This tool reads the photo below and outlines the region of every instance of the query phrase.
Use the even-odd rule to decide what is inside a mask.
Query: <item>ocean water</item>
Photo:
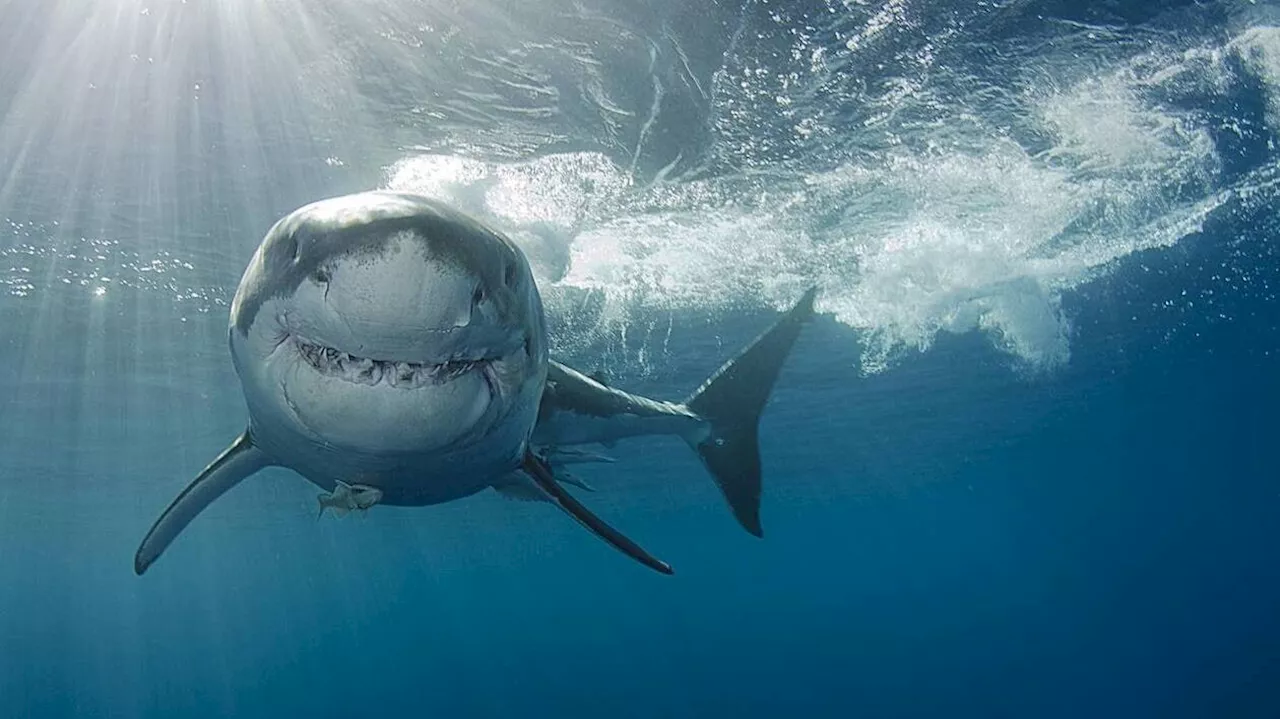
[[[0,717],[1280,717],[1280,422],[1280,5],[1261,1],[665,0],[0,0]],[[485,494],[450,504],[316,522],[314,487],[284,470],[265,470],[203,513],[144,578],[131,572],[136,544],[169,500],[243,428],[247,417],[225,343],[228,306],[248,257],[274,219],[314,199],[376,187],[406,189],[442,198],[503,228],[527,251],[546,301],[557,357],[650,397],[680,399],[813,283],[821,286],[817,319],[803,332],[762,420],[765,539],[741,532],[694,456],[676,439],[629,440],[611,450],[619,462],[580,470],[599,490],[582,499],[677,570],[665,578],[621,557],[551,508]]]

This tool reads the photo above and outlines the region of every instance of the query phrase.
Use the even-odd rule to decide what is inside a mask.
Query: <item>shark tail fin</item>
[[[685,406],[709,422],[711,431],[704,436],[686,438],[711,474],[740,524],[750,533],[758,537],[763,536],[760,515],[762,483],[758,433],[759,419],[781,369],[801,329],[813,313],[817,287],[809,289],[792,308],[737,356],[726,363],[686,400]]]

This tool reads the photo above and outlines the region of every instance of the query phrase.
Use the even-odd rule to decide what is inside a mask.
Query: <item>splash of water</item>
[[[864,334],[863,372],[879,372],[907,353],[927,350],[941,332],[984,332],[1025,370],[1050,370],[1070,360],[1071,321],[1062,310],[1063,293],[1104,273],[1115,261],[1139,251],[1173,244],[1199,227],[1202,219],[1228,196],[1213,185],[1219,162],[1211,136],[1188,114],[1153,101],[1150,88],[1185,81],[1185,73],[1210,71],[1182,55],[1180,72],[1171,72],[1169,58],[1144,54],[1085,79],[1058,87],[1039,85],[1017,97],[1021,112],[1047,142],[1036,148],[999,134],[979,133],[951,143],[903,143],[872,161],[844,163],[833,168],[720,176],[710,180],[637,186],[603,156],[588,153],[550,155],[526,162],[499,164],[434,155],[407,157],[390,168],[386,186],[426,193],[462,204],[508,229],[539,259],[537,270],[553,311],[565,311],[587,292],[598,296],[600,309],[593,332],[618,335],[655,312],[691,309],[712,311],[762,303],[782,308],[810,283],[823,286],[819,309]]]

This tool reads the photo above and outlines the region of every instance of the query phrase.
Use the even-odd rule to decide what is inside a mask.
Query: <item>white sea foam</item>
[[[1227,51],[1235,54],[1256,73],[1269,95],[1269,121],[1273,129],[1280,129],[1280,28],[1269,26],[1262,26],[1249,29],[1232,39],[1226,46]]]
[[[1133,252],[1171,245],[1200,227],[1202,219],[1231,193],[1215,184],[1218,162],[1211,136],[1190,114],[1160,105],[1151,90],[1188,85],[1221,86],[1226,54],[1239,53],[1270,87],[1280,87],[1280,30],[1250,29],[1221,47],[1153,50],[1069,84],[1029,90],[1016,99],[1047,143],[1033,150],[999,134],[970,137],[946,150],[930,143],[906,143],[883,154],[874,164],[853,164],[817,171],[633,187],[624,171],[592,153],[552,155],[521,163],[499,164],[437,156],[407,157],[389,170],[387,185],[443,197],[493,220],[529,249],[552,312],[578,307],[584,293],[594,293],[600,308],[595,325],[578,331],[624,336],[629,323],[650,322],[654,312],[683,309],[715,310],[762,304],[782,308],[810,283],[823,286],[819,309],[863,333],[863,372],[880,372],[906,353],[928,350],[940,332],[984,332],[1021,367],[1037,371],[1060,366],[1070,358],[1071,321],[1062,309],[1061,293],[1093,279]]]

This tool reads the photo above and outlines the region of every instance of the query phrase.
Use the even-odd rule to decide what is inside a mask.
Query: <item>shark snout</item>
[[[451,267],[430,263],[385,261],[373,265],[352,263],[334,268],[322,288],[323,309],[333,313],[354,330],[378,333],[385,331],[400,332],[423,330],[439,331],[471,326],[478,317],[484,294],[478,287],[478,279]]]

